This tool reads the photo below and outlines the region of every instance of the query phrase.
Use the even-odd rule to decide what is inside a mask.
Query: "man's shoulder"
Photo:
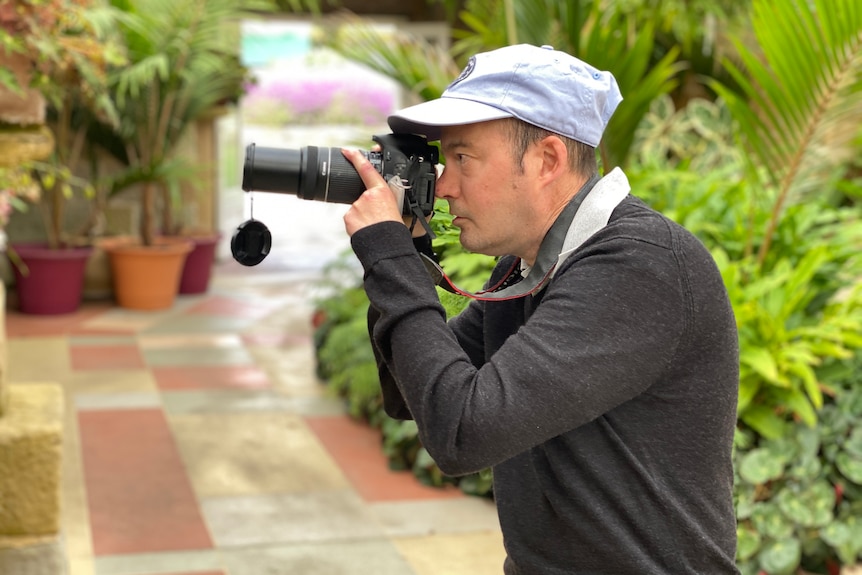
[[[683,226],[651,207],[636,196],[630,195],[613,211],[607,227],[610,236],[627,237],[634,240],[645,241],[672,251],[686,250],[706,251],[705,245],[695,235]]]

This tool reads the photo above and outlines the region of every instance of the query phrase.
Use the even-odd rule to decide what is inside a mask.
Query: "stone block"
[[[12,575],[64,575],[68,572],[62,543],[59,536],[25,537],[0,537],[0,573]]]
[[[14,384],[8,386],[8,403],[6,412],[0,420],[0,535],[56,535],[60,527],[60,503],[63,414],[63,390],[58,384]]]

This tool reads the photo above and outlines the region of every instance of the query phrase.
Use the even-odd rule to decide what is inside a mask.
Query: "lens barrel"
[[[293,194],[303,199],[339,203],[351,204],[364,192],[365,186],[352,164],[344,157],[339,148],[308,146],[297,150],[261,147],[252,144],[247,147],[243,173],[242,189],[246,191],[261,191]]]
[[[302,157],[301,150],[261,147],[251,144],[246,149],[246,155],[243,170],[242,189],[246,191],[262,191],[288,193],[295,194],[299,187],[302,169],[301,161]]]

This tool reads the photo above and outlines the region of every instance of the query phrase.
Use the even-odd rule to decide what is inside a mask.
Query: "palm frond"
[[[769,249],[775,228],[785,206],[823,189],[825,184],[859,151],[853,140],[859,135],[862,115],[862,8],[857,0],[755,0],[752,20],[757,42],[755,49],[746,46],[739,40],[735,41],[741,65],[726,60],[725,65],[741,90],[741,95],[717,83],[712,85],[725,99],[738,125],[755,170],[765,174],[767,184],[779,190],[772,218],[764,236],[758,259],[762,264]]]
[[[371,26],[353,17],[349,17],[342,20],[336,32],[327,36],[325,43],[343,55],[389,77],[426,100],[438,97],[457,75],[460,70],[443,47],[428,42],[418,37],[397,31],[385,31]]]

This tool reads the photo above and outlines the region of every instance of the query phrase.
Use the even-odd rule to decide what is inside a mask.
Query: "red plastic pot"
[[[15,277],[20,311],[27,314],[48,315],[66,314],[76,311],[81,304],[86,262],[92,252],[92,247],[83,247],[52,249],[45,244],[13,244],[12,249],[21,261],[24,267],[14,261],[14,256],[9,255]]]
[[[183,268],[179,290],[179,294],[199,294],[207,291],[210,280],[215,257],[215,251],[220,235],[212,235],[210,236],[190,236],[189,239],[193,242],[194,246],[187,257]]]

